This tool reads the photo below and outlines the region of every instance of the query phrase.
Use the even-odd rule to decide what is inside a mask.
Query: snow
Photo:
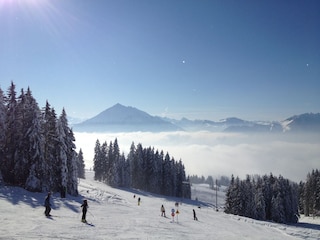
[[[46,218],[43,213],[44,209],[43,205],[46,194],[42,193],[31,193],[17,187],[0,186],[0,206],[1,212],[0,239],[12,240],[25,239],[40,239],[44,240],[53,239],[177,239],[287,239],[320,239],[320,218],[314,218],[302,217],[299,223],[294,225],[286,225],[254,220],[238,216],[225,214],[222,209],[224,192],[218,191],[218,203],[219,211],[215,211],[215,192],[203,184],[193,185],[193,193],[192,200],[178,199],[156,195],[131,189],[120,189],[112,188],[102,183],[94,181],[92,172],[86,172],[87,179],[79,181],[79,197],[72,197],[68,195],[66,199],[61,199],[58,193],[53,193],[52,203],[53,207],[51,218]],[[87,198],[89,206],[86,220],[93,225],[81,224],[81,202]],[[179,216],[173,220],[170,215],[172,207],[176,211],[175,202],[179,202]],[[161,217],[160,208],[162,203],[166,209],[167,218]],[[193,221],[192,208],[196,211],[199,221]],[[137,204],[137,197],[141,197],[141,206]]]
[[[290,124],[295,120],[293,119],[289,120],[286,120],[281,123],[282,127],[284,132],[289,131],[290,131]]]

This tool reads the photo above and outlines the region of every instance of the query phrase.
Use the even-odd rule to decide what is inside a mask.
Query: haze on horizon
[[[101,143],[105,142],[109,143],[117,138],[120,149],[127,157],[132,141],[136,145],[141,143],[144,148],[153,147],[157,150],[166,152],[177,161],[182,160],[188,175],[208,176],[210,175],[214,177],[224,176],[231,177],[232,174],[244,179],[247,174],[252,175],[257,174],[262,175],[271,173],[276,176],[282,175],[284,177],[296,182],[305,181],[307,174],[313,170],[319,168],[320,145],[320,135],[315,133],[295,134],[286,135],[282,134],[255,134],[212,132],[201,131],[199,132],[178,132],[169,132],[155,133],[143,132],[121,133],[83,133],[75,132],[77,151],[81,148],[83,152],[86,166],[88,169],[93,167],[94,149],[97,139]]]

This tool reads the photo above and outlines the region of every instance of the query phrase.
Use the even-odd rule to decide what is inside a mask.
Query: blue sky
[[[308,112],[320,112],[320,1],[314,0],[267,1],[177,0],[91,0],[0,0],[0,88],[6,92],[12,80],[16,85],[18,93],[29,86],[40,107],[44,107],[47,99],[59,114],[64,106],[69,116],[85,118],[92,117],[117,103],[138,108],[153,115],[181,118],[217,120],[234,116],[249,120],[282,120],[293,115]]]

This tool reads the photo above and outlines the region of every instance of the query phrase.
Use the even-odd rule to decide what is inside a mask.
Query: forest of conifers
[[[154,148],[143,148],[141,143],[136,146],[133,142],[127,157],[120,153],[117,139],[113,142],[100,144],[99,140],[96,141],[95,150],[94,163],[95,179],[116,187],[130,187],[162,195],[187,198],[191,198],[191,190],[190,183],[187,181],[184,166],[181,160],[177,162],[167,154],[169,153],[164,154],[163,151],[154,150]]]
[[[294,223],[298,221],[300,214],[316,216],[320,214],[320,174],[319,170],[314,170],[307,175],[307,181],[298,184],[290,181],[281,176],[277,177],[272,175],[257,176],[251,177],[248,174],[246,180],[241,180],[232,176],[231,181],[226,194],[225,212],[260,220],[269,220],[281,223]]]
[[[72,195],[77,195],[78,175],[84,177],[84,164],[81,151],[77,154],[75,150],[74,135],[68,124],[66,113],[64,109],[58,118],[55,111],[47,101],[45,108],[40,109],[29,88],[25,91],[22,89],[18,97],[13,81],[6,94],[6,96],[0,88],[0,168],[3,181],[7,184],[22,187],[30,191],[65,191]]]

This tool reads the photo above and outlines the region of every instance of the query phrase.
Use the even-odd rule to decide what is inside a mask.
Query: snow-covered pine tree
[[[235,196],[234,197],[235,179],[233,174],[232,174],[229,186],[228,187],[226,193],[225,204],[225,208],[224,212],[230,214],[234,214],[233,208],[234,204],[233,203]]]
[[[84,179],[85,179],[85,166],[83,154],[82,150],[80,147],[79,153],[77,155],[77,161],[78,177]]]
[[[310,213],[312,213],[313,198],[312,187],[313,189],[312,182],[312,176],[309,172],[307,175],[307,180],[305,184],[304,193],[304,213],[306,216],[310,216]]]
[[[14,184],[25,188],[25,183],[27,178],[29,174],[28,157],[29,141],[28,142],[27,131],[31,126],[32,121],[30,118],[30,113],[25,109],[30,108],[25,95],[23,89],[21,89],[21,93],[17,100],[16,111],[16,117],[15,121],[17,130],[16,141],[16,148],[14,156],[14,170],[13,168],[15,178],[15,182]]]
[[[154,182],[154,178],[158,176],[155,175],[155,168],[154,170],[155,165],[154,152],[154,148],[149,147],[145,149],[144,150],[144,155],[145,173],[145,189],[150,192],[155,192],[155,189],[157,187],[151,184]]]
[[[261,177],[258,177],[257,180],[256,188],[255,192],[256,192],[254,199],[256,208],[256,216],[253,218],[261,220],[266,220],[266,206],[264,197],[263,192],[263,181]]]
[[[125,158],[122,158],[125,156],[121,156],[120,153],[120,149],[119,147],[117,137],[114,141],[113,146],[112,156],[113,160],[113,175],[114,173],[113,184],[118,187],[122,185],[123,180],[124,176],[123,177],[124,172]]]
[[[124,172],[123,186],[126,187],[131,187],[132,183],[131,174],[131,163],[128,158],[125,158],[124,154],[122,154],[125,159]]]
[[[304,198],[305,184],[302,180],[301,182],[300,180],[298,188],[299,204],[299,212],[300,214],[304,214],[304,208],[305,202],[304,204],[305,199]]]
[[[313,215],[314,216],[320,212],[320,173],[318,169],[314,170],[311,171],[313,172],[309,173],[308,173],[306,182],[304,185],[304,197],[303,195],[304,203],[304,214],[307,216]]]
[[[73,132],[69,127],[68,124],[67,116],[64,108],[58,120],[59,129],[61,134],[59,140],[59,144],[62,148],[62,150],[60,147],[60,153],[61,153],[63,157],[64,155],[61,151],[61,150],[65,152],[66,157],[67,175],[67,183],[66,188],[68,193],[74,196],[78,195],[77,187],[78,189],[77,172],[77,162],[75,149],[76,147],[74,143],[75,140]],[[63,174],[64,170],[62,165],[61,168]],[[64,187],[63,182],[62,180],[62,187]],[[62,178],[63,180],[63,175]]]
[[[15,85],[12,81],[10,86],[7,92],[6,104],[5,131],[5,139],[3,156],[1,170],[2,168],[2,176],[4,181],[11,184],[15,184],[14,165],[15,167],[15,156],[17,148],[18,142],[18,122],[16,121],[17,115],[17,103]]]
[[[275,181],[273,185],[272,186],[272,191],[273,191],[271,203],[271,220],[276,221],[274,222],[284,223],[286,222],[285,217],[285,211],[283,201],[283,193],[282,178],[279,178],[281,179],[274,177]]]
[[[109,147],[107,157],[107,183],[112,186],[117,186],[118,182],[119,182],[117,170],[118,168],[120,152],[119,147],[117,141],[117,139],[115,139],[114,143],[111,141],[110,140]]]
[[[5,124],[6,120],[6,113],[5,98],[4,94],[1,88],[0,89],[0,160],[0,175],[2,170],[4,155],[4,149],[6,137],[5,136],[6,128]]]
[[[68,171],[67,160],[68,162],[67,156],[67,152],[66,133],[63,125],[64,125],[62,118],[61,120],[62,114],[61,116],[57,121],[58,141],[58,154],[59,160],[60,174],[59,181],[57,184],[58,186],[58,190],[61,192],[66,192],[70,189],[67,189],[68,181]]]
[[[43,179],[43,183],[42,185],[43,191],[60,191],[61,175],[61,165],[59,153],[59,143],[57,125],[57,119],[55,111],[50,105],[47,100],[43,113],[44,124],[43,125],[44,149],[44,153],[43,170],[44,174]]]
[[[109,151],[109,147],[106,141],[100,146],[100,153],[101,171],[102,177],[101,181],[103,181],[107,183],[108,179],[107,180],[108,176],[109,160],[109,155],[108,157]]]
[[[172,187],[171,176],[172,173],[171,168],[171,161],[169,153],[166,153],[165,157],[164,158],[163,164],[162,179],[163,184],[162,186],[162,190],[161,194],[171,196],[172,190],[171,192]]]
[[[272,198],[273,194],[272,189],[272,184],[274,184],[274,178],[271,172],[270,176],[264,175],[262,178],[262,190],[264,198],[265,206],[266,219],[269,220],[271,219],[271,214]]]
[[[44,175],[42,167],[43,157],[43,145],[42,122],[42,118],[41,111],[36,101],[33,97],[29,87],[24,97],[25,102],[23,107],[24,111],[23,128],[23,137],[22,142],[24,142],[24,146],[23,150],[25,159],[27,159],[27,164],[28,174],[26,177],[25,188],[30,191],[42,191],[41,181]]]
[[[183,197],[184,189],[184,183],[186,180],[185,171],[184,166],[181,160],[178,160],[180,161],[176,163],[176,180],[177,182],[175,195],[177,196],[175,197]]]
[[[135,149],[132,160],[131,165],[132,187],[140,189],[144,189],[143,188],[144,183],[142,183],[141,177],[143,173],[143,152],[142,145],[140,144],[138,144],[136,148],[136,149],[132,146],[131,145],[131,150]],[[131,155],[131,152],[130,153]]]
[[[102,181],[103,179],[103,158],[102,154],[100,141],[97,138],[94,150],[94,158],[93,160],[94,164],[93,169],[95,173],[94,178],[95,180]]]
[[[124,154],[122,153],[119,157],[119,158],[117,162],[117,170],[116,168],[117,176],[117,180],[116,185],[119,187],[125,187],[129,185],[126,185],[127,178],[126,173],[126,160]]]
[[[150,191],[152,191],[154,193],[160,194],[160,187],[158,187],[162,185],[162,166],[163,156],[160,155],[158,150],[157,149],[155,153],[154,150],[155,149],[148,149],[151,151],[152,155],[150,160],[148,170],[149,168],[149,185]]]
[[[248,175],[247,174],[246,179],[243,183],[244,183],[244,199],[243,203],[244,209],[244,216],[252,218],[256,218],[256,207],[254,199],[255,199],[255,189],[254,182],[252,182],[250,175]]]
[[[314,212],[314,216],[320,214],[320,172],[317,168],[315,171],[315,197]]]
[[[175,159],[172,157],[170,162],[171,166],[171,191],[170,196],[175,196],[176,198],[178,184],[177,181],[177,165]]]

